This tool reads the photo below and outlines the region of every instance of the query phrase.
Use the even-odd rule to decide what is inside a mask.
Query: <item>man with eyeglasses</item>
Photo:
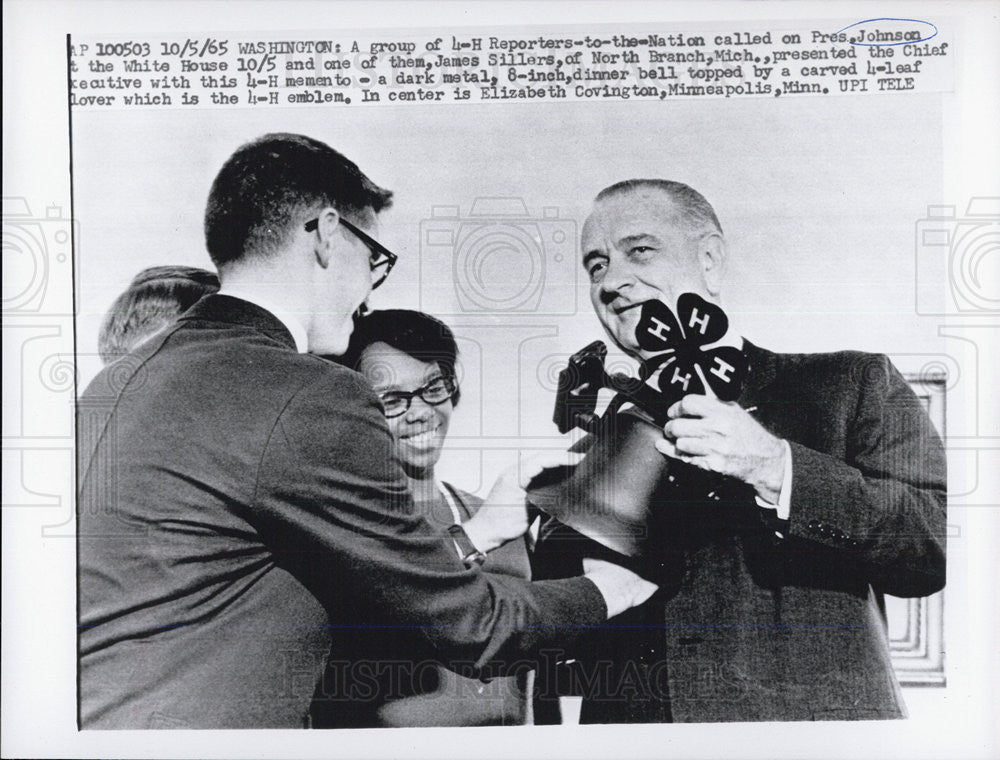
[[[330,146],[301,135],[273,134],[243,145],[227,160],[213,182],[205,215],[206,244],[221,281],[220,293],[204,298],[175,323],[99,374],[82,395],[78,409],[79,721],[82,728],[217,728],[302,726],[328,656],[332,629],[414,628],[441,661],[468,661],[475,675],[485,675],[494,661],[517,661],[644,601],[656,588],[620,567],[593,561],[584,577],[538,584],[482,573],[472,558],[527,530],[522,487],[535,466],[503,484],[456,539],[430,525],[415,509],[378,400],[362,376],[309,354],[342,354],[348,346],[355,314],[395,261],[375,240],[378,216],[392,197]],[[343,695],[347,703],[365,695]]]

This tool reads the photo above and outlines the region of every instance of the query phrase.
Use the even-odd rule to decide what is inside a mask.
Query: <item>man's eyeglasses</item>
[[[380,395],[386,418],[392,418],[404,414],[410,407],[413,398],[418,396],[428,405],[437,406],[453,398],[456,390],[456,383],[452,378],[439,376],[413,391],[391,391]]]
[[[372,275],[372,289],[379,287],[386,279],[398,259],[397,255],[390,251],[380,243],[359,228],[340,216],[338,221],[364,243],[369,250]],[[318,227],[318,217],[305,223],[304,227],[307,232],[314,232]]]

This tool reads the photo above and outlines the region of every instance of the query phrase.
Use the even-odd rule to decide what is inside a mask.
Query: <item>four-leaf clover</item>
[[[657,384],[670,403],[688,394],[706,394],[705,382],[720,400],[733,401],[738,398],[747,372],[747,359],[739,348],[727,346],[705,349],[710,345],[716,343],[726,335],[729,325],[728,318],[720,307],[693,293],[684,293],[677,300],[677,317],[662,301],[652,300],[643,303],[635,333],[638,346],[654,355],[645,360],[647,378],[659,369]]]

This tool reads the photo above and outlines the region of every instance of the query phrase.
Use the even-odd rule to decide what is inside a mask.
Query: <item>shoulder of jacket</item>
[[[861,371],[870,372],[885,368],[889,363],[887,355],[853,350],[840,350],[842,351],[811,353],[776,353],[775,355],[779,368],[797,368],[805,370],[839,373]]]
[[[293,369],[290,362],[289,371],[300,379],[296,396],[331,395],[343,400],[356,399],[366,406],[379,403],[378,398],[368,381],[359,373],[336,363],[310,354],[298,354]]]

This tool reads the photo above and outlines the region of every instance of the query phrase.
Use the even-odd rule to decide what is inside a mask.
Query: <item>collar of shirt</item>
[[[218,294],[237,298],[252,303],[269,312],[282,323],[292,336],[298,353],[306,353],[308,349],[308,337],[305,327],[296,315],[276,305],[272,302],[258,294],[249,292],[237,286],[228,286],[223,285]]]
[[[462,514],[457,505],[454,497],[449,488],[440,480],[436,480],[436,485],[439,491],[442,495],[453,516],[455,524],[460,524],[464,522]]]

